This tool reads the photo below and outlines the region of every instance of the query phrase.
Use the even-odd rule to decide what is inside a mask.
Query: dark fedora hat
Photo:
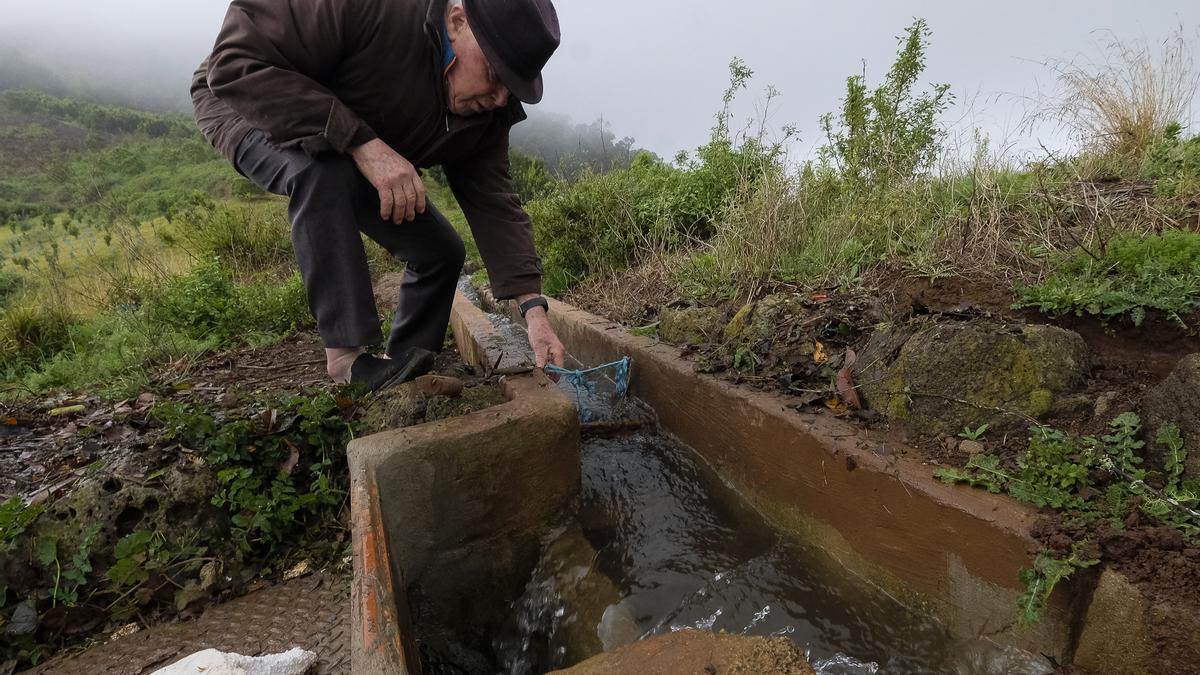
[[[542,69],[561,42],[557,14],[550,0],[464,0],[467,20],[482,50],[501,82],[522,102],[533,104],[541,100],[543,92]]]

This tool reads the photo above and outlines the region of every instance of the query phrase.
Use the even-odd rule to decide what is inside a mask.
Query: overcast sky
[[[896,2],[883,0],[847,2],[664,0],[557,0],[564,43],[545,71],[546,93],[541,108],[589,122],[602,114],[619,136],[634,136],[639,144],[667,157],[704,142],[728,78],[727,63],[736,55],[757,73],[739,111],[746,115],[769,83],[782,93],[770,115],[775,127],[791,123],[801,128],[800,155],[820,141],[816,120],[821,113],[836,109],[846,76],[866,68],[869,82],[877,82],[896,51],[896,37],[915,15],[926,18],[933,32],[926,80],[950,83],[960,103],[972,102],[969,114],[961,104],[946,120],[961,129],[976,123],[995,141],[1036,148],[1036,139],[1018,136],[1023,100],[1054,87],[1043,60],[1094,54],[1111,33],[1122,39],[1159,42],[1181,26],[1194,45],[1200,32],[1200,1],[1042,0]],[[163,89],[174,86],[182,99],[191,70],[211,46],[227,4],[226,0],[0,0],[0,45],[57,68],[97,69],[107,78],[134,89],[152,83]]]

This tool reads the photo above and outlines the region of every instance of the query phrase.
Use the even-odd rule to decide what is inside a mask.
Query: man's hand
[[[378,191],[380,200],[380,218],[399,224],[402,220],[412,221],[418,213],[424,213],[426,208],[426,192],[416,168],[406,159],[381,140],[376,138],[351,150],[351,154],[360,171]]]
[[[533,307],[527,311],[525,318],[530,345],[534,353],[536,367],[540,369],[551,363],[559,367],[564,367],[565,349],[550,324],[545,310],[541,307]],[[537,296],[531,294],[518,297],[518,303]],[[557,375],[551,378],[557,381]]]

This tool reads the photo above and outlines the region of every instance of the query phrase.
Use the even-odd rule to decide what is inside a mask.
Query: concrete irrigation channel
[[[647,447],[679,442],[722,496],[736,512],[752,512],[782,542],[749,562],[773,561],[764,574],[777,581],[791,573],[790,557],[803,558],[831,599],[824,606],[853,602],[858,589],[902,609],[852,611],[842,624],[897,622],[892,633],[920,632],[921,638],[888,637],[888,626],[864,629],[882,650],[909,650],[896,664],[919,664],[923,648],[931,653],[921,670],[944,672],[1050,672],[1052,663],[1075,663],[1096,672],[1153,672],[1154,652],[1142,624],[1171,617],[1171,608],[1149,606],[1132,585],[1113,572],[1079,576],[1056,590],[1039,624],[1021,628],[1014,623],[1016,598],[1024,590],[1017,577],[1037,546],[1027,532],[1036,512],[998,495],[940,484],[925,465],[905,458],[891,442],[826,415],[797,413],[779,396],[745,390],[696,373],[676,350],[583,311],[552,300],[550,318],[570,354],[582,364],[595,364],[632,356],[631,394],[652,407],[667,440],[644,441]],[[581,458],[581,428],[573,400],[528,364],[495,320],[460,293],[455,302],[451,325],[463,358],[486,373],[502,373],[507,403],[464,416],[362,437],[349,444],[355,561],[352,595],[353,672],[436,673],[446,663],[468,672],[488,669],[477,653],[512,628],[514,608],[527,604],[532,578],[545,568],[545,550],[561,546],[580,507],[581,471],[588,473],[588,453]],[[561,653],[593,657],[576,667],[600,673],[616,664],[641,664],[643,672],[683,665],[681,655],[701,651],[711,663],[729,663],[746,644],[738,640],[697,644],[668,637],[677,627],[713,627],[713,620],[665,628],[680,617],[679,609],[647,619],[646,602],[626,620],[640,626],[624,640],[613,639],[611,610],[638,605],[629,598],[605,608],[600,626],[586,621],[582,635],[606,649],[643,638],[649,639],[600,656],[559,645],[559,657],[539,664],[563,665]],[[792,625],[770,633],[751,630],[771,609],[789,602],[754,599],[763,606],[744,631],[756,635],[792,634]],[[495,313],[506,309],[483,297],[482,307]],[[778,666],[781,672],[808,672],[806,666]],[[717,608],[712,617],[735,615],[734,608]],[[808,617],[810,627],[839,620]],[[969,659],[944,655],[956,649],[973,654]],[[588,550],[592,563],[602,558],[602,551]],[[696,596],[713,596],[712,587],[703,587]],[[821,606],[792,612],[821,614]],[[1196,636],[1181,637],[1195,650]],[[612,593],[621,584],[603,580]],[[786,654],[770,663],[790,664]],[[663,629],[643,631],[647,621]]]

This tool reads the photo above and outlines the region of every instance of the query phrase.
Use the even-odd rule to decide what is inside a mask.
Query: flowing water
[[[581,454],[582,499],[577,517],[547,549],[523,596],[513,604],[512,629],[495,641],[495,655],[510,673],[531,673],[564,666],[588,654],[659,633],[689,628],[762,636],[786,636],[806,651],[818,672],[829,675],[887,673],[1049,673],[1045,660],[988,642],[955,640],[935,621],[912,610],[840,568],[825,554],[785,540],[712,472],[697,455],[652,426],[614,436],[585,436]],[[632,404],[623,401],[613,408],[610,381],[595,392],[580,393],[560,382],[569,396],[580,399],[599,418],[628,415]],[[508,334],[518,337],[520,328],[496,316]]]

